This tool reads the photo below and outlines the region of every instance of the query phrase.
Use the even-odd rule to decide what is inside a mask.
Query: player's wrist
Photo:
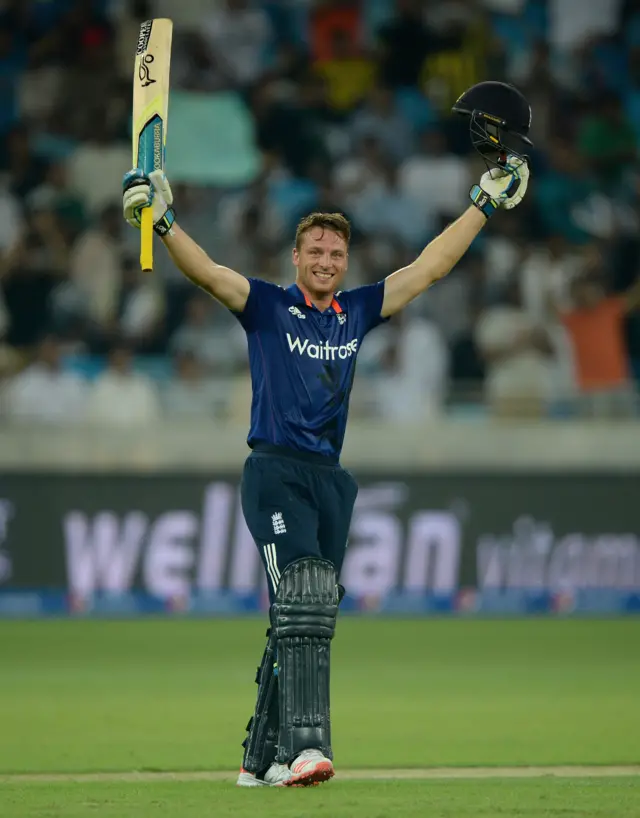
[[[470,190],[469,195],[472,202],[475,207],[482,212],[484,216],[488,219],[495,213],[499,206],[491,196],[479,185],[475,183]]]
[[[172,228],[175,223],[175,212],[173,207],[169,207],[160,219],[154,225],[154,230],[158,236],[163,237],[171,233]]]

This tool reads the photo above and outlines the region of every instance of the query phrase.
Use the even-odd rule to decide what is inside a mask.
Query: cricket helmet
[[[452,108],[453,112],[470,118],[470,129],[472,144],[481,155],[487,165],[499,166],[504,164],[507,153],[525,159],[526,155],[522,154],[522,144],[534,146],[528,136],[532,118],[531,106],[518,89],[507,83],[492,81],[486,81],[474,85],[460,96]]]

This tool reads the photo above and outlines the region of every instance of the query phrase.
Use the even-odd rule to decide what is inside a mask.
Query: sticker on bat
[[[146,87],[156,82],[150,75],[150,71],[149,67],[152,62],[153,64],[154,59],[153,55],[147,54],[141,59],[139,66],[139,77],[142,87]]]
[[[137,45],[136,54],[139,55],[143,53],[147,50],[152,28],[152,21],[150,20],[141,24]]]

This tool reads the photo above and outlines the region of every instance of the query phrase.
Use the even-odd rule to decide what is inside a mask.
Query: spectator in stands
[[[382,81],[392,87],[409,87],[418,85],[425,57],[430,47],[429,33],[424,20],[422,0],[396,0],[396,14],[380,28],[378,33],[380,72]]]
[[[326,213],[341,212],[350,220],[352,215],[344,205],[336,188],[323,172],[322,164],[316,172],[312,171],[317,180],[317,197],[314,203],[313,210]],[[309,207],[305,206],[298,210],[295,216],[296,223],[311,212]],[[352,238],[357,241],[357,228]]]
[[[544,40],[538,40],[528,49],[514,49],[514,58],[511,70],[511,80],[525,95],[535,113],[531,125],[529,135],[535,145],[542,146],[551,130],[551,124],[558,107],[556,103],[558,94],[557,83],[554,78],[554,71],[561,76],[561,67],[557,66],[548,43]]]
[[[314,71],[326,80],[328,99],[331,106],[336,112],[345,113],[350,111],[365,98],[370,91],[376,79],[376,68],[373,62],[352,39],[346,31],[338,29],[332,35],[330,57],[318,60],[314,66]]]
[[[395,329],[396,336],[383,356],[384,368],[381,376],[377,378],[377,400],[381,417],[391,422],[419,422],[441,414],[446,396],[449,361],[449,351],[436,324],[428,319],[403,313]]]
[[[328,83],[321,75],[309,71],[301,80],[294,95],[297,108],[304,120],[309,135],[307,137],[313,159],[322,159],[329,164],[334,156],[340,155],[344,150],[348,149],[348,139],[345,130],[349,118],[345,119],[344,112],[333,107]]]
[[[158,279],[142,272],[137,258],[124,258],[122,265],[123,276],[117,313],[117,333],[137,352],[151,354],[164,351],[164,320],[165,306],[164,295],[161,284]]]
[[[1,289],[0,290],[0,342],[1,344],[6,335],[9,327],[10,319],[9,313]]]
[[[628,51],[628,87],[624,96],[624,103],[625,111],[634,130],[636,140],[636,144],[640,144],[640,45],[636,44]],[[638,43],[640,43],[640,8],[639,6],[637,19],[638,23],[637,31]]]
[[[264,74],[265,79],[271,79],[276,80],[291,93],[295,93],[308,80],[312,78],[310,57],[302,42],[292,39],[291,33],[287,32],[277,45],[274,56]]]
[[[362,283],[374,283],[383,279],[389,270],[396,270],[408,265],[413,259],[413,254],[401,242],[391,240],[383,236],[367,237],[360,242],[357,251],[360,257],[359,263],[363,273]],[[352,275],[352,263],[350,259],[349,274]]]
[[[623,0],[599,0],[593,3],[587,2],[575,2],[575,0],[548,0],[549,35],[550,43],[554,49],[562,50],[568,53],[573,53],[589,39],[601,35],[614,35],[621,18]]]
[[[11,315],[9,312],[2,288],[2,274],[0,271],[0,415],[3,415],[3,385],[1,379],[18,371],[21,363],[20,354],[16,349],[10,346],[6,341],[11,323]],[[0,190],[0,221],[4,203],[1,188]],[[0,237],[0,255],[5,249],[2,245],[2,240]],[[7,214],[11,214],[10,205],[7,210]],[[7,193],[7,198],[10,204],[11,200]],[[12,225],[8,225],[9,231]]]
[[[267,56],[273,43],[273,33],[268,17],[263,9],[252,4],[247,0],[224,0],[205,17],[202,23],[201,31],[209,47],[219,73],[226,78],[228,85],[232,87],[248,88],[256,83],[267,66]]]
[[[47,208],[27,211],[27,220],[25,228],[17,242],[5,255],[0,264],[0,277],[11,318],[8,342],[17,347],[29,347],[51,328],[51,295],[68,274],[69,246],[55,213]]]
[[[384,188],[386,160],[380,142],[373,136],[365,136],[358,143],[352,153],[336,164],[333,170],[333,182],[338,194],[343,202],[343,206],[352,212],[361,196],[371,196]]]
[[[191,354],[208,373],[223,374],[230,374],[238,370],[240,366],[244,367],[244,360],[246,356],[246,340],[242,331],[237,331],[238,323],[223,307],[204,294],[197,293],[187,302],[185,320],[171,338],[169,344],[169,351],[174,354]]]
[[[227,382],[204,377],[203,367],[193,352],[183,352],[174,356],[174,377],[167,382],[162,394],[165,413],[170,418],[182,419],[197,416],[223,419],[226,415],[229,386]]]
[[[428,217],[400,187],[396,168],[390,164],[385,167],[382,184],[373,188],[369,188],[358,196],[354,204],[352,215],[356,228],[367,236],[377,236],[398,241],[415,250],[427,243],[434,230],[433,221],[429,221]]]
[[[228,87],[228,79],[219,71],[215,57],[205,39],[199,31],[195,30],[179,31],[174,32],[172,44],[172,62],[171,66],[172,84],[177,89],[202,93],[214,93]]]
[[[334,53],[336,33],[345,38],[351,51],[361,48],[363,43],[363,4],[355,0],[324,0],[319,3],[309,3],[309,12],[307,17],[309,48],[311,56],[314,61],[321,61],[330,59]]]
[[[475,330],[475,340],[486,365],[485,398],[492,413],[498,417],[540,417],[546,412],[547,403],[551,397],[551,358],[553,349],[547,332],[532,319],[522,307],[518,282],[514,280],[506,285],[499,301],[481,311]]]
[[[283,94],[276,82],[265,82],[255,87],[250,94],[250,102],[255,124],[257,146],[265,153],[274,154],[281,159],[285,167],[291,170],[295,176],[304,176],[309,162],[316,156],[326,156],[327,150],[323,140],[322,130],[316,127],[317,123],[314,113],[301,107],[296,99]]]
[[[115,326],[120,292],[122,287],[124,250],[122,243],[122,219],[119,207],[108,206],[101,213],[94,226],[79,237],[72,250],[70,262],[70,283],[77,297],[77,302],[90,334],[97,340],[111,332]]]
[[[413,150],[415,140],[410,123],[399,110],[392,88],[380,85],[373,88],[361,109],[354,115],[350,129],[353,144],[357,146],[363,138],[373,137],[378,141],[385,156],[396,162],[401,160]]]
[[[24,228],[23,219],[23,215],[19,200],[10,190],[8,175],[4,173],[0,179],[0,258],[4,256],[11,248],[17,245]]]
[[[448,152],[445,136],[440,128],[434,127],[427,130],[420,136],[418,153],[407,157],[399,167],[399,186],[402,192],[416,202],[419,207],[433,218],[441,215],[453,220],[464,208],[472,181],[467,163],[460,157]]]
[[[87,123],[83,139],[68,160],[69,186],[74,192],[83,198],[88,213],[95,216],[108,207],[120,201],[122,169],[128,167],[131,162],[131,147],[119,132],[117,123],[108,123],[105,110]],[[100,172],[96,173],[96,167],[100,167]]]
[[[460,339],[471,335],[479,305],[486,303],[486,291],[487,267],[485,258],[479,253],[470,254],[461,262],[458,276],[449,276],[440,282],[441,286],[431,288],[429,296],[422,305],[416,300],[414,309],[434,322],[449,346],[454,347]]]
[[[447,0],[443,2],[426,4],[425,21],[429,31],[429,51],[426,55],[421,71],[420,83],[425,92],[446,116],[456,99],[468,88],[489,76],[498,78],[504,76],[504,55],[501,44],[496,41],[484,10],[480,4],[466,0]]]
[[[6,410],[9,417],[18,421],[52,424],[72,424],[81,421],[84,415],[87,398],[87,388],[85,382],[76,374],[63,370],[60,343],[56,337],[48,335],[39,342],[35,361],[9,382],[6,394]]]
[[[1,287],[0,289],[0,417],[3,413],[4,398],[3,379],[16,373],[21,367],[22,362],[20,353],[13,347],[6,343],[6,339],[10,325],[11,319],[3,294]]]
[[[112,26],[106,20],[99,3],[81,1],[72,4],[58,33],[59,45],[62,61],[67,63],[67,80],[64,84],[64,92],[68,95],[70,87],[74,89],[74,94],[85,101],[84,105],[73,111],[74,124],[82,134],[88,133],[97,134],[87,129],[96,122],[101,124],[105,134],[102,141],[105,145],[117,139],[119,128],[116,120],[122,113],[115,102],[118,86],[118,76],[115,64],[116,53]],[[129,121],[125,121],[122,137],[127,137]],[[130,115],[128,110],[125,116]]]
[[[623,295],[608,295],[604,286],[602,269],[593,269],[574,281],[571,288],[572,305],[570,309],[560,312],[560,318],[568,332],[574,355],[577,384],[581,394],[579,407],[581,414],[591,417],[627,417],[636,412],[635,397],[631,382],[630,365],[625,336],[625,323],[627,315],[640,307],[640,279]]]
[[[485,284],[485,292],[489,298],[496,290],[500,290],[521,266],[526,256],[528,232],[522,216],[518,213],[514,213],[515,218],[507,220],[494,220],[487,225],[482,246],[486,269]]]
[[[232,234],[228,236],[224,253],[225,263],[233,269],[240,270],[248,276],[261,274],[265,258],[275,251],[277,243],[274,239],[277,234],[275,230],[273,236],[264,231],[265,223],[268,219],[258,205],[252,204],[243,212],[241,217],[236,223]],[[281,222],[281,216],[275,208],[269,208],[266,212],[272,215],[275,221]]]
[[[26,67],[28,54],[23,39],[12,35],[11,29],[3,26],[0,30],[0,70],[3,80],[0,89],[0,134],[4,134],[19,120],[19,85],[21,76]]]
[[[71,189],[69,183],[67,166],[62,162],[52,162],[47,169],[43,182],[26,197],[26,205],[36,209],[50,209],[55,213],[64,232],[69,240],[74,240],[86,225],[85,203],[83,197]]]
[[[451,404],[478,403],[482,401],[482,388],[485,372],[484,362],[480,354],[474,333],[476,322],[487,302],[488,261],[486,256],[480,252],[467,255],[459,269],[460,275],[450,276],[441,282],[445,287],[433,288],[425,306],[425,313],[438,327],[450,351],[449,377],[451,381],[449,392]]]
[[[575,402],[576,387],[574,354],[570,338],[565,326],[558,318],[559,312],[570,308],[572,283],[582,274],[586,259],[591,251],[589,244],[582,254],[561,235],[550,236],[546,244],[541,244],[530,247],[518,267],[523,307],[534,322],[546,328],[553,350],[551,365],[552,393],[558,405],[569,406]]]
[[[47,161],[35,153],[30,132],[25,124],[16,124],[7,134],[3,142],[3,149],[0,153],[0,169],[6,171],[9,175],[9,186],[12,193],[19,198],[22,199],[43,182],[47,168]]]
[[[567,309],[570,304],[570,291],[572,283],[580,274],[584,265],[584,254],[580,254],[573,245],[569,244],[563,235],[557,234],[550,236],[545,244],[536,244],[527,251],[520,266],[520,276],[523,306],[532,319],[539,323],[551,319],[557,310]]]
[[[627,44],[637,45],[640,40],[640,2],[637,0],[623,0],[620,24],[619,28],[625,33],[625,40]]]
[[[594,104],[592,113],[583,120],[578,137],[578,147],[587,166],[594,174],[598,182],[606,191],[611,192],[622,180],[624,171],[635,159],[637,155],[635,133],[624,113],[620,99],[613,94],[609,94]]]
[[[268,185],[263,175],[251,185],[241,191],[233,191],[222,198],[217,211],[217,217],[221,235],[221,244],[218,254],[224,264],[245,274],[258,275],[260,271],[256,260],[274,251],[280,246],[285,234],[283,220],[278,210],[270,206]]]
[[[160,401],[155,386],[148,377],[133,370],[133,356],[130,348],[122,343],[113,347],[109,354],[107,369],[93,382],[89,393],[86,416],[89,423],[105,427],[124,428],[138,426],[158,420],[161,415]]]
[[[563,138],[555,137],[550,141],[547,157],[547,166],[538,177],[534,191],[534,200],[540,225],[545,235],[560,234],[573,244],[583,244],[592,240],[592,230],[588,215],[591,199],[598,190],[593,180],[585,171],[584,163],[572,144]]]

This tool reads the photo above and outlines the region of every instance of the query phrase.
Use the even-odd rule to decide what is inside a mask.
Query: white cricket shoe
[[[333,777],[335,773],[332,761],[325,757],[319,750],[313,749],[309,749],[304,751],[293,760],[290,765],[291,777],[284,782],[284,786],[310,786],[318,784],[328,780]]]
[[[262,778],[257,777],[256,774],[249,772],[241,768],[237,781],[237,787],[287,786],[292,775],[289,767],[285,764],[281,764],[273,763],[268,769]]]

